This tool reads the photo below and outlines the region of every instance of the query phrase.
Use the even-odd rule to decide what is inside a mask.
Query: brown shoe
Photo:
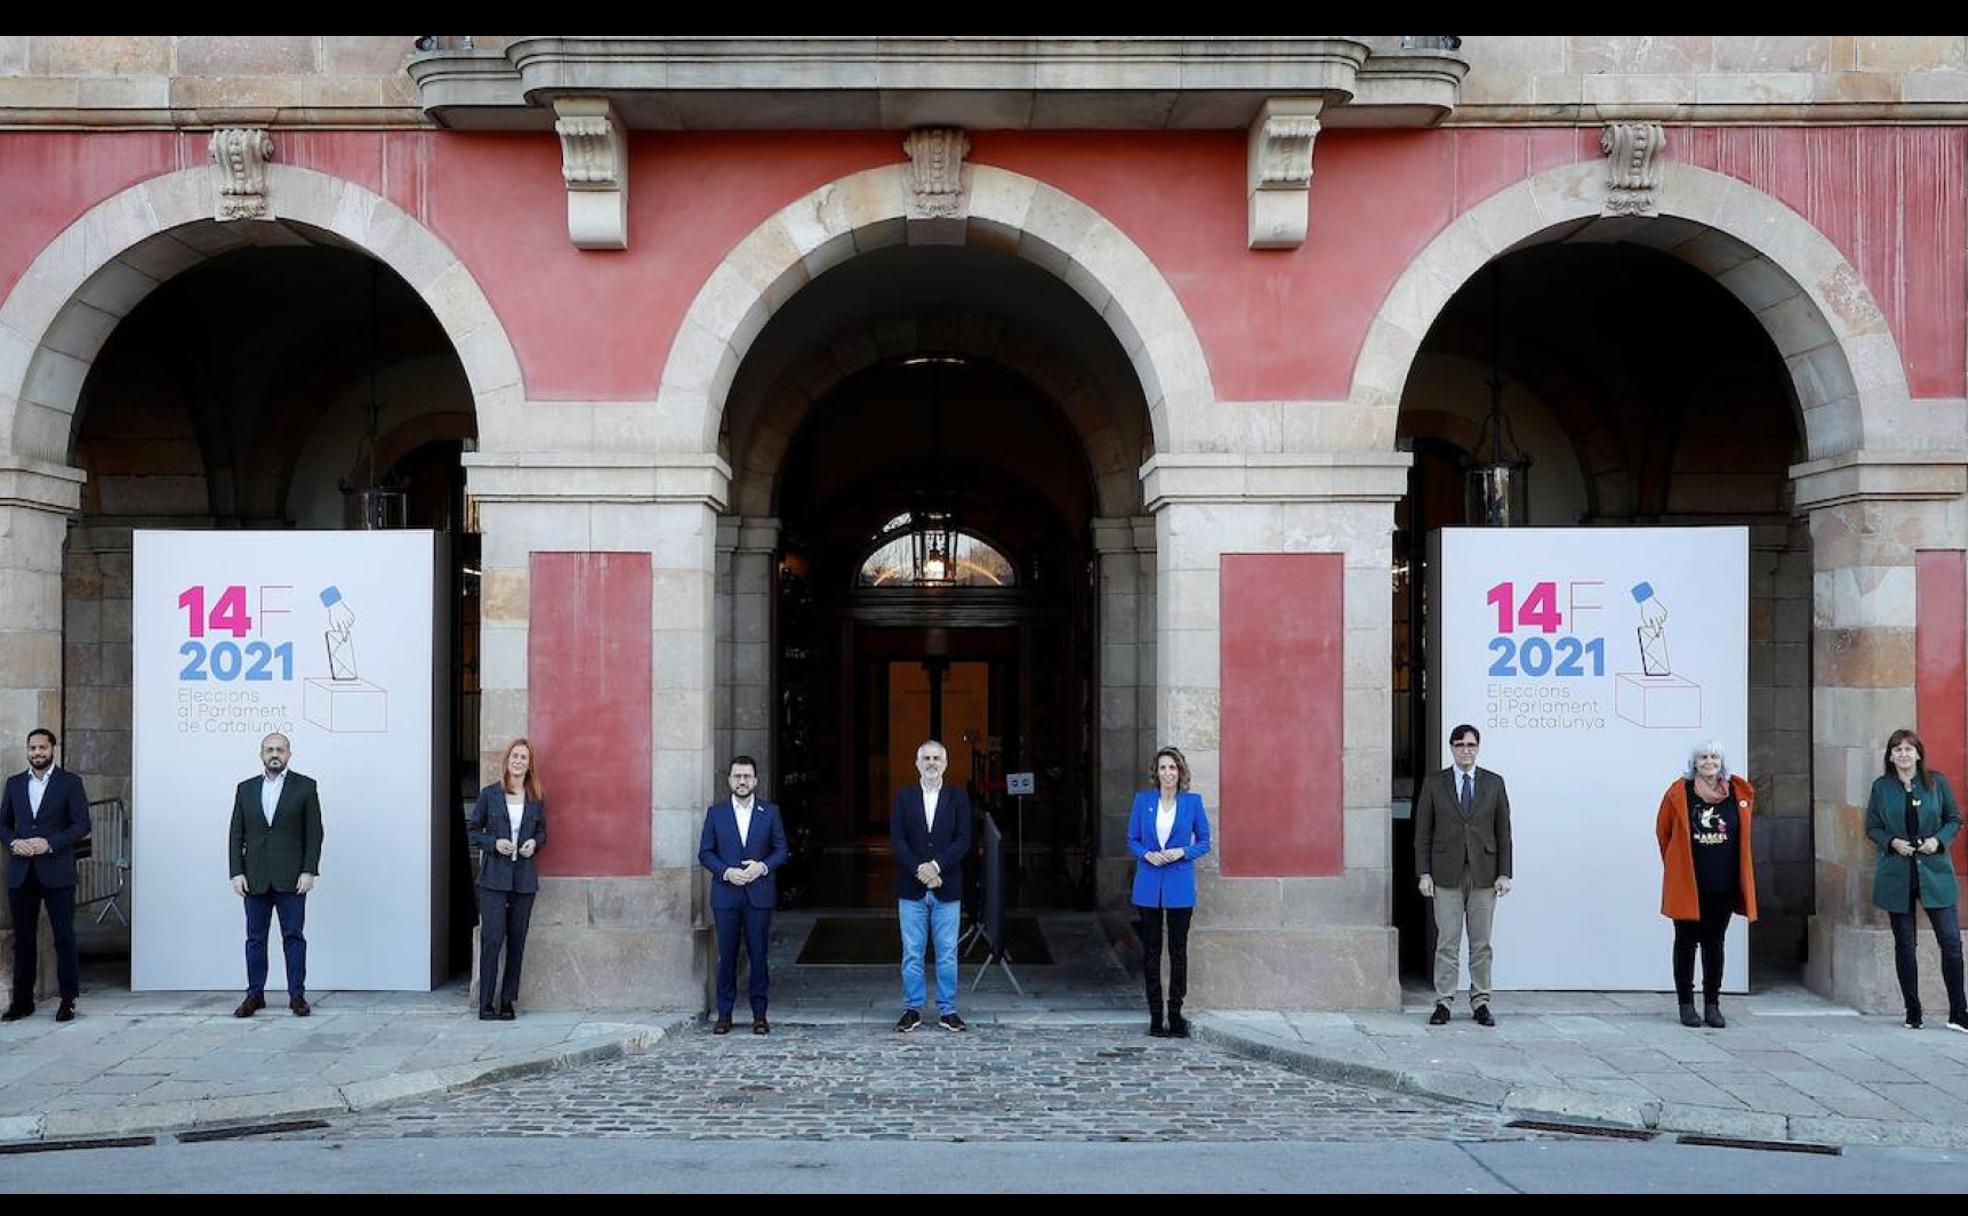
[[[713,1035],[725,1035],[731,1032],[732,1026],[732,1019],[729,1013],[721,1013],[717,1017],[712,1028]]]
[[[289,1003],[290,1010],[296,1017],[308,1017],[311,1012],[311,1007],[305,998],[301,996],[291,996]]]
[[[761,1013],[754,1016],[751,1029],[754,1035],[766,1035],[771,1031],[766,1017]]]
[[[249,993],[233,1013],[236,1018],[250,1018],[259,1010],[265,1008],[265,1002],[263,996],[257,993]]]

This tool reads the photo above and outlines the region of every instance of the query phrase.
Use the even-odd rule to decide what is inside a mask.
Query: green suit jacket
[[[1908,912],[1911,893],[1908,860],[1891,851],[1890,841],[1895,838],[1906,839],[1906,790],[1895,777],[1876,777],[1870,792],[1865,820],[1867,836],[1882,852],[1875,871],[1873,898],[1875,905],[1890,912]],[[1916,812],[1920,836],[1937,838],[1941,847],[1935,854],[1918,856],[1920,904],[1928,908],[1952,907],[1958,901],[1958,888],[1949,847],[1961,826],[1961,815],[1945,777],[1929,769],[1930,788],[1923,790],[1916,784],[1913,795],[1921,802]]]
[[[261,800],[264,777],[250,778],[238,784],[231,821],[228,852],[230,877],[246,876],[249,893],[294,892],[301,873],[318,875],[323,836],[321,813],[316,784],[311,778],[288,771],[271,825],[266,821]]]

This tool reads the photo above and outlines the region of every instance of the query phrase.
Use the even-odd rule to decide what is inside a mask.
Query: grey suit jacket
[[[1461,810],[1454,766],[1426,777],[1415,806],[1415,842],[1417,875],[1430,875],[1438,887],[1459,887],[1466,881],[1474,887],[1492,886],[1498,877],[1512,875],[1512,852],[1508,794],[1502,777],[1478,766],[1475,771],[1475,790],[1472,810],[1466,818]]]

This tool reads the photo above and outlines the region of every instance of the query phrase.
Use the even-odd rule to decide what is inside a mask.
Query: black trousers
[[[495,1009],[492,995],[497,989],[501,1005],[514,1005],[519,989],[527,935],[535,894],[491,889],[481,886],[479,890],[481,946],[479,972],[480,1007],[487,1010]],[[501,947],[506,954],[503,984],[497,983]]]
[[[1162,1008],[1161,960],[1165,918],[1169,951],[1168,1005],[1171,1010],[1180,1010],[1186,996],[1187,942],[1194,908],[1172,908],[1138,906],[1139,932],[1143,947],[1143,969],[1146,997],[1152,1011],[1159,1012]]]
[[[1703,891],[1699,894],[1700,920],[1674,920],[1673,973],[1677,999],[1682,1004],[1692,1004],[1694,959],[1698,945],[1702,958],[1703,981],[1702,990],[1704,1001],[1712,1003],[1719,998],[1724,972],[1724,939],[1737,901],[1735,893],[1716,893]]]
[[[1956,906],[1943,908],[1927,908],[1926,912],[1940,948],[1943,979],[1952,1014],[1968,1011],[1968,999],[1964,999],[1964,968],[1962,940]],[[1905,1005],[1909,1011],[1920,1011],[1916,946],[1917,920],[1912,912],[1889,913],[1895,943],[1895,963]]]
[[[33,1002],[38,965],[38,932],[41,908],[45,904],[50,921],[57,960],[59,992],[62,999],[73,1000],[79,996],[79,973],[74,924],[74,886],[44,887],[31,869],[21,886],[9,890],[9,904],[16,933],[12,990],[12,1003],[24,1006]]]

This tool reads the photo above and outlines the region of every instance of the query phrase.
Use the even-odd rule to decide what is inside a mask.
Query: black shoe
[[[1449,1006],[1438,1002],[1428,1020],[1428,1025],[1433,1026],[1441,1026],[1448,1025],[1451,1019],[1451,1014]]]
[[[265,1008],[265,1001],[263,995],[256,993],[249,993],[235,1010],[233,1015],[237,1018],[250,1018],[259,1010]]]
[[[1152,1013],[1148,1033],[1150,1037],[1162,1038],[1168,1036],[1161,1013],[1157,1011]]]
[[[1968,1034],[1968,1011],[1957,1011],[1949,1014],[1946,1024],[1948,1029]]]
[[[10,1022],[31,1016],[34,1010],[33,1002],[14,1002],[9,1005],[3,1014],[0,1014],[0,1022]]]
[[[719,1013],[714,1022],[711,1033],[715,1035],[725,1035],[731,1032],[732,1026],[732,1016],[728,1013]]]
[[[1189,1038],[1191,1033],[1191,1024],[1182,1014],[1180,1004],[1171,1003],[1168,1010],[1167,1023],[1167,1037],[1174,1038]]]
[[[968,1028],[964,1022],[955,1012],[943,1014],[939,1017],[939,1025],[945,1030],[955,1032],[965,1032]]]
[[[770,1033],[770,1027],[765,1014],[754,1014],[751,1030],[754,1035],[766,1035]]]
[[[1684,1002],[1679,1004],[1679,1018],[1681,1023],[1684,1027],[1699,1028],[1702,1024],[1702,1019],[1695,1006],[1692,1002]]]
[[[491,1008],[481,1008],[478,1013],[478,1020],[483,1021],[492,1021],[497,1020],[498,1016],[497,1011]]]
[[[1727,1023],[1719,1008],[1719,1003],[1704,1001],[1704,1007],[1703,1022],[1706,1027],[1718,1029],[1726,1028]]]
[[[904,1033],[912,1032],[920,1026],[922,1019],[919,1011],[912,1009],[906,1009],[901,1016],[895,1028],[897,1032]]]
[[[1903,1023],[1904,1028],[1917,1031],[1923,1027],[1923,1015],[1922,1010],[1916,1007],[1910,1007],[1906,1011]]]
[[[514,1005],[508,1002],[500,1005],[498,1009],[498,1019],[502,1021],[512,1021],[516,1020],[516,1011]]]
[[[1473,1016],[1476,1023],[1485,1027],[1495,1027],[1495,1021],[1488,1004],[1476,1006]]]

